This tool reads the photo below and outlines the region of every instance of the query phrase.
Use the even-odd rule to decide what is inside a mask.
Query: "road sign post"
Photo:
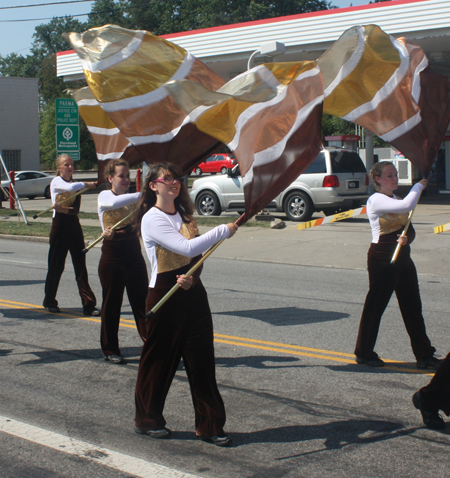
[[[74,161],[80,160],[79,122],[78,106],[73,99],[65,98],[56,99],[56,145],[57,155],[64,153],[68,154]]]

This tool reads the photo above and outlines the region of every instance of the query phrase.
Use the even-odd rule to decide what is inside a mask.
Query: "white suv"
[[[281,193],[266,206],[264,210],[280,212],[284,211],[288,218],[294,221],[305,221],[309,220],[314,211],[323,211],[325,215],[329,215],[359,207],[364,204],[369,196],[369,179],[364,164],[356,152],[333,148],[326,148],[321,151],[318,156],[305,172],[296,179]],[[242,180],[237,166],[224,175],[204,178],[194,181],[190,194],[198,213],[205,216],[220,215],[222,211],[235,211],[244,212],[245,205]]]

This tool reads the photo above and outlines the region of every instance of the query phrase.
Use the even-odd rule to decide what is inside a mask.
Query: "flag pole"
[[[86,187],[78,191],[73,195],[65,199],[58,203],[56,204],[60,205],[76,197],[91,188],[88,187]],[[33,220],[52,210],[53,208],[53,204],[52,206],[38,213],[33,216]]]
[[[404,228],[400,237],[405,237],[407,233],[409,226],[410,226],[412,217],[416,207],[417,207],[418,202],[419,202],[422,191],[421,191],[417,200],[415,207],[410,211],[407,222]],[[397,245],[391,260],[390,264],[393,265],[398,257],[400,251],[401,245],[400,243],[397,243]]]
[[[110,229],[112,231],[116,229],[121,225],[135,213],[137,211],[132,211],[132,212],[122,219],[112,226]],[[83,250],[84,253],[86,253],[91,249],[105,237],[101,235],[91,243],[84,249]]]
[[[177,282],[166,294],[150,311],[146,313],[146,318],[149,319],[153,317],[159,309],[159,308],[165,304],[180,287]],[[191,276],[204,262],[224,241],[226,239],[223,239],[211,247],[193,267],[183,275]],[[238,226],[242,224],[245,214],[245,213],[239,217],[235,223]]]

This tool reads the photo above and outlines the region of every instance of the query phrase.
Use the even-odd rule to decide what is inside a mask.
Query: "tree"
[[[165,0],[155,0],[151,3],[151,7],[142,4],[142,0],[128,0],[123,2],[132,28],[146,29],[157,35],[179,32],[262,19],[305,13],[333,8],[330,2],[323,0],[211,0],[207,2],[203,0],[174,0],[170,2]]]
[[[117,2],[114,0],[97,0],[92,6],[88,21],[86,25],[88,29],[102,26],[108,24],[113,24],[127,28],[133,28],[130,24],[129,20],[125,17],[125,11],[123,3],[121,0]]]

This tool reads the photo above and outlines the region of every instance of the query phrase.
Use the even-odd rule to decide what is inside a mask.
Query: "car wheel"
[[[284,202],[284,211],[288,219],[295,221],[306,221],[310,219],[314,211],[314,208],[311,200],[307,194],[302,192],[291,192],[286,198]]]
[[[47,186],[45,189],[44,193],[44,197],[47,199],[50,199],[51,197],[50,186]]]
[[[197,167],[196,169],[195,167],[195,174],[196,176],[200,176],[202,175],[202,171],[201,169]]]
[[[31,200],[35,199],[36,196],[34,195],[32,196],[28,196],[28,199]]]
[[[227,169],[226,167],[222,167],[221,170],[221,174],[227,174]]]
[[[205,191],[198,194],[196,201],[196,208],[199,215],[206,216],[219,216],[222,212],[217,195],[209,191]]]

